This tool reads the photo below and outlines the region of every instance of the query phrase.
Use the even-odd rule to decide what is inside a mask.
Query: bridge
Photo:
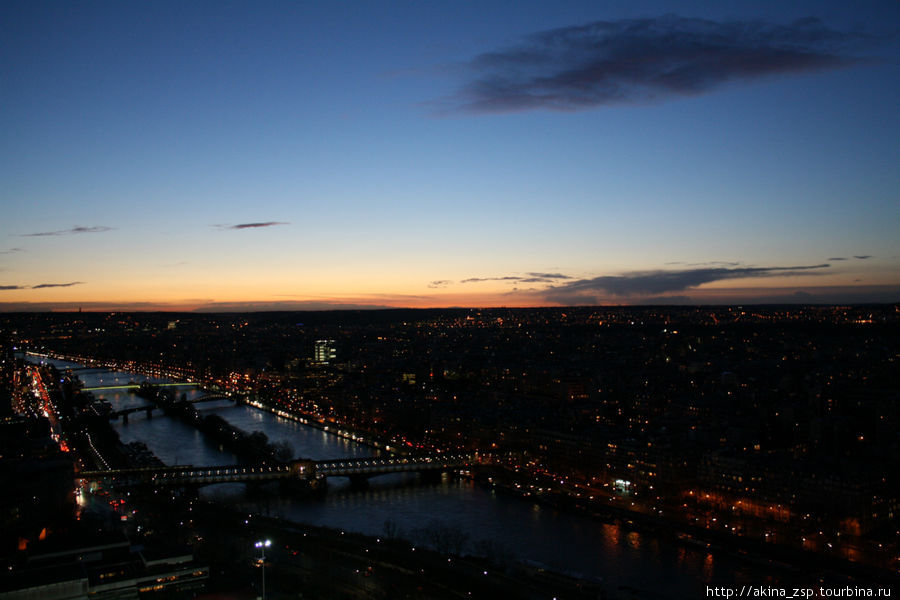
[[[141,406],[131,407],[109,412],[106,416],[111,420],[115,420],[122,416],[124,424],[128,422],[128,415],[138,412],[145,411],[147,414],[147,418],[152,418],[152,411],[161,408],[156,404],[149,404]],[[227,399],[236,402],[239,397],[216,393],[210,393],[195,399],[187,400],[188,403],[193,404],[215,401],[222,399]]]
[[[464,454],[454,454],[452,455],[430,455],[395,457],[376,457],[319,461],[314,463],[315,474],[325,477],[332,476],[367,477],[391,473],[408,472],[439,471],[469,467],[474,463],[474,458]]]
[[[462,454],[391,457],[378,457],[316,461],[298,460],[283,464],[255,465],[154,467],[146,468],[93,471],[82,471],[77,476],[82,479],[100,481],[111,488],[201,486],[222,483],[249,483],[281,480],[320,481],[328,477],[343,476],[358,480],[385,474],[403,472],[436,472],[473,467],[476,463],[474,457]]]
[[[82,391],[113,390],[117,390],[128,389],[133,390],[141,388],[141,384],[133,383],[128,384],[105,386],[95,386],[82,388]],[[201,385],[200,383],[192,382],[183,382],[179,383],[172,383],[152,384],[157,387],[197,387]]]

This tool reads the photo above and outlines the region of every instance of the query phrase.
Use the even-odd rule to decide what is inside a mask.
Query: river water
[[[706,594],[706,585],[785,584],[785,576],[725,553],[687,545],[630,529],[619,522],[610,523],[541,506],[519,497],[482,488],[467,480],[449,479],[431,483],[419,482],[416,474],[397,474],[371,478],[368,489],[353,489],[344,478],[332,478],[325,496],[298,499],[273,491],[246,496],[243,484],[222,484],[201,489],[202,496],[301,523],[383,536],[386,521],[391,520],[405,537],[414,538],[416,531],[436,524],[459,528],[468,535],[470,550],[481,540],[489,540],[517,559],[538,563],[568,574],[601,578],[615,598],[620,585],[646,592],[640,597],[659,598],[701,597]],[[197,405],[202,414],[216,414],[247,432],[262,431],[272,441],[288,441],[297,457],[320,459],[370,456],[375,452],[372,448],[258,409],[221,400]],[[222,465],[239,463],[234,455],[211,442],[191,426],[157,412],[149,420],[143,412],[131,413],[127,425],[120,420],[113,423],[123,443],[140,440],[167,465]],[[122,385],[149,379],[137,374],[97,370],[78,373],[86,387]],[[109,401],[115,410],[147,404],[145,400],[126,390],[97,390],[94,395]],[[178,394],[185,393],[189,399],[204,394],[196,388],[175,388]],[[51,360],[57,367],[79,366]]]

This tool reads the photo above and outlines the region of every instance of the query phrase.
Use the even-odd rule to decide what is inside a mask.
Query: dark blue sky
[[[0,226],[0,307],[204,306],[467,305],[682,301],[751,301],[756,298],[900,299],[900,234],[898,2],[584,2],[124,3],[19,2],[0,6],[0,168],[4,211]]]

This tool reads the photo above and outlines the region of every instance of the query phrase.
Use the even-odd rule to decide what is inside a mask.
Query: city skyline
[[[900,300],[900,177],[896,168],[900,131],[897,27],[900,9],[896,3],[678,3],[643,1],[621,5],[589,2],[420,4],[400,2],[345,5],[273,3],[115,4],[6,4],[2,8],[0,176],[4,182],[4,217],[0,223],[0,310],[254,310],[403,307],[895,302]]]

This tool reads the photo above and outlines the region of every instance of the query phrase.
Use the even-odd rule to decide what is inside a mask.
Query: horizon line
[[[141,314],[174,314],[205,315],[295,313],[380,312],[399,311],[445,311],[536,310],[642,309],[726,308],[745,307],[828,307],[851,306],[883,306],[900,305],[900,299],[890,301],[811,302],[768,302],[696,303],[671,304],[637,303],[578,305],[494,306],[446,306],[424,307],[402,306],[312,308],[285,308],[234,310],[217,310],[205,308],[187,309],[167,308],[93,308],[75,307],[71,308],[19,309],[5,310],[0,303],[0,314],[4,315],[45,313],[50,314],[113,314],[118,313]]]

